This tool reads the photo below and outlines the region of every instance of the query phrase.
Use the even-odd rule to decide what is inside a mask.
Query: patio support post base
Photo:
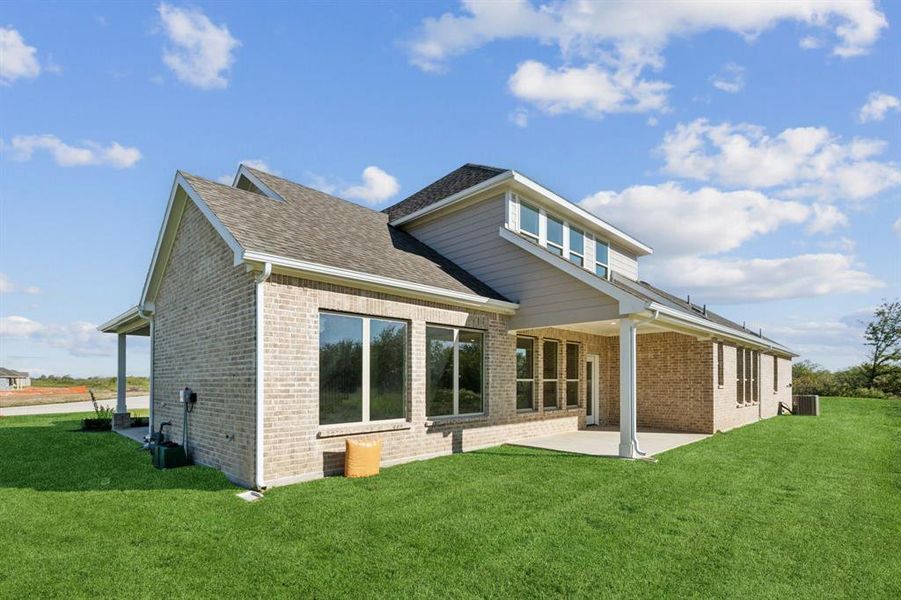
[[[119,430],[129,428],[131,425],[131,415],[129,412],[125,412],[121,413],[117,412],[112,415],[112,428],[115,430]]]

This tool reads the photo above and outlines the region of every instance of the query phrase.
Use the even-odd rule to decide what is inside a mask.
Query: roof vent
[[[235,185],[236,188],[265,196],[267,195],[248,178],[243,175],[241,175]]]

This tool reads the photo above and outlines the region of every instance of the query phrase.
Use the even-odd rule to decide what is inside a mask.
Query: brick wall
[[[637,426],[689,432],[711,432],[713,427],[712,388],[713,355],[711,342],[676,333],[675,332],[637,334],[636,360],[637,386]],[[602,382],[602,411],[608,424],[619,425],[619,337],[605,337],[601,360]]]
[[[739,403],[737,387],[737,360],[738,346],[723,343],[723,386],[714,385],[714,430],[723,431],[777,415],[779,401],[791,407],[791,360],[764,353],[759,353],[759,393],[757,401],[744,399]],[[773,368],[773,360],[778,361],[778,385],[774,391]],[[716,355],[716,343],[713,347],[714,361],[714,377],[717,378]]]
[[[249,485],[253,480],[255,437],[255,294],[253,277],[242,268],[233,266],[233,254],[206,219],[192,203],[188,202],[179,227],[155,304],[154,325],[154,370],[153,374],[154,430],[164,421],[172,421],[172,439],[182,442],[183,409],[178,400],[178,391],[188,385],[198,394],[198,400],[189,420],[189,445],[194,461],[220,469],[231,479],[243,485]]]
[[[276,485],[316,478],[342,470],[345,441],[349,436],[378,437],[383,440],[382,465],[387,465],[503,443],[518,439],[577,429],[580,411],[517,412],[515,406],[515,337],[507,333],[506,318],[498,315],[274,274],[265,285],[264,366],[265,417],[264,470],[267,485]],[[320,427],[318,423],[318,334],[320,309],[408,321],[407,415],[405,421],[378,432],[379,424]],[[426,367],[425,344],[426,323],[479,329],[485,332],[485,416],[428,420],[425,405]]]

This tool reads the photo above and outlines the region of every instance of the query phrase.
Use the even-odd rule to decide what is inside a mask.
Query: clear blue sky
[[[305,3],[4,3],[0,10],[0,297],[0,365],[42,373],[115,374],[114,339],[94,332],[94,326],[137,303],[176,168],[213,179],[231,175],[239,161],[255,161],[282,176],[326,189],[377,208],[391,204],[467,161],[517,169],[637,236],[657,250],[642,266],[642,277],[754,326],[828,367],[846,367],[862,357],[858,319],[882,299],[899,296],[901,215],[900,8],[897,3],[798,3],[595,4],[587,13],[571,2],[552,3],[544,12],[525,2],[483,4],[450,2],[309,4]],[[146,345],[136,344],[130,352],[130,373],[147,373]]]

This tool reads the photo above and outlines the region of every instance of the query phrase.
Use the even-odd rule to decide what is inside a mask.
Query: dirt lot
[[[32,387],[21,390],[5,391],[0,392],[0,408],[72,402],[91,401],[87,386],[75,386],[73,387]],[[99,390],[94,392],[96,400],[106,400],[115,399],[116,395],[115,391]],[[127,391],[127,396],[137,396],[146,395],[147,391],[136,388],[132,388]]]

